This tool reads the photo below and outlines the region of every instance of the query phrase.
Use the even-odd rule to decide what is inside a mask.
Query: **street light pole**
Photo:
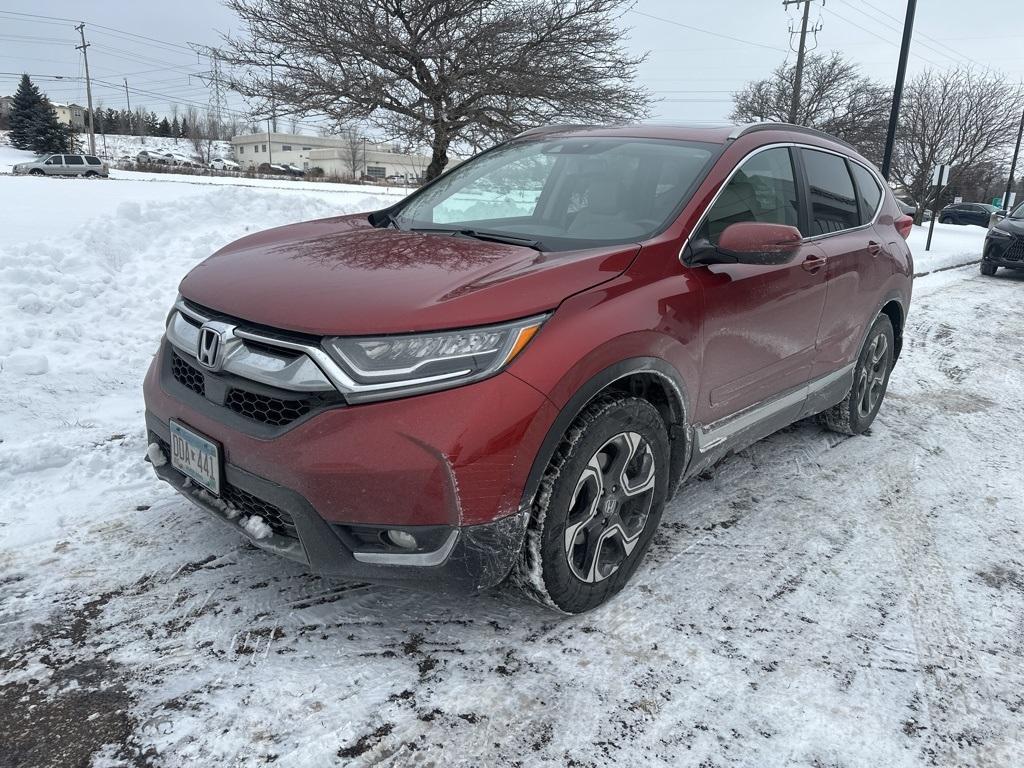
[[[884,178],[889,181],[895,139],[909,54],[916,8],[916,0],[908,0],[901,49],[898,66],[892,105],[888,127],[881,171]]]
[[[1022,113],[1021,122],[1018,131],[1017,139],[1005,192],[1004,195],[1002,209],[1008,211],[1010,203],[1010,197],[1014,180],[1022,138],[1024,134],[1024,113]]]

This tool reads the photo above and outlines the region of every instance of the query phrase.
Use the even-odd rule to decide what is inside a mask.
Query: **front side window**
[[[862,223],[868,223],[872,221],[878,209],[882,194],[882,190],[875,176],[864,167],[856,163],[850,163],[852,172],[862,204]]]
[[[845,159],[839,155],[804,149],[802,153],[810,191],[811,215],[809,236],[829,234],[860,226],[860,218],[853,183]]]
[[[467,230],[535,241],[542,250],[563,250],[601,244],[636,242],[649,238],[670,224],[706,173],[718,146],[696,142],[619,137],[571,137],[514,141],[458,166],[412,199],[395,216],[402,228]]]
[[[62,157],[59,155],[53,155],[46,159],[44,164],[49,165],[63,165]]]
[[[789,149],[783,147],[762,151],[745,161],[731,178],[708,213],[701,235],[716,245],[723,231],[731,224],[739,222],[764,222],[799,227],[799,200],[792,161]]]

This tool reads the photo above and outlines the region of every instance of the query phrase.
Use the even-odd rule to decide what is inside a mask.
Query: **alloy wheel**
[[[890,366],[890,349],[888,339],[884,333],[878,333],[871,344],[858,372],[857,390],[857,405],[858,413],[861,418],[867,418],[873,413],[884,391]]]
[[[564,533],[564,548],[569,568],[576,577],[586,583],[600,582],[614,574],[636,547],[645,528],[653,502],[656,477],[654,454],[648,442],[636,432],[622,432],[609,439],[592,457],[578,480],[571,502]]]

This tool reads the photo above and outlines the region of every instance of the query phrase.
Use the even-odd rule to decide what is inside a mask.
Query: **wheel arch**
[[[670,447],[669,496],[676,488],[689,456],[690,446],[685,426],[688,422],[687,395],[681,376],[670,364],[660,358],[637,357],[624,360],[607,367],[586,381],[568,400],[555,419],[544,438],[531,466],[519,509],[528,510],[538,490],[545,471],[559,444],[573,421],[593,400],[604,394],[615,393],[643,398],[655,406],[665,421]]]
[[[898,360],[902,348],[903,340],[903,331],[905,323],[905,312],[902,303],[897,299],[891,298],[882,306],[879,314],[884,314],[889,318],[892,325],[894,338],[894,348],[893,365]]]

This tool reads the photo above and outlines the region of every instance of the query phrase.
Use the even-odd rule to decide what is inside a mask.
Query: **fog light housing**
[[[418,543],[414,535],[408,532],[396,529],[389,529],[386,534],[386,538],[391,544],[402,549],[411,550],[417,549]]]

